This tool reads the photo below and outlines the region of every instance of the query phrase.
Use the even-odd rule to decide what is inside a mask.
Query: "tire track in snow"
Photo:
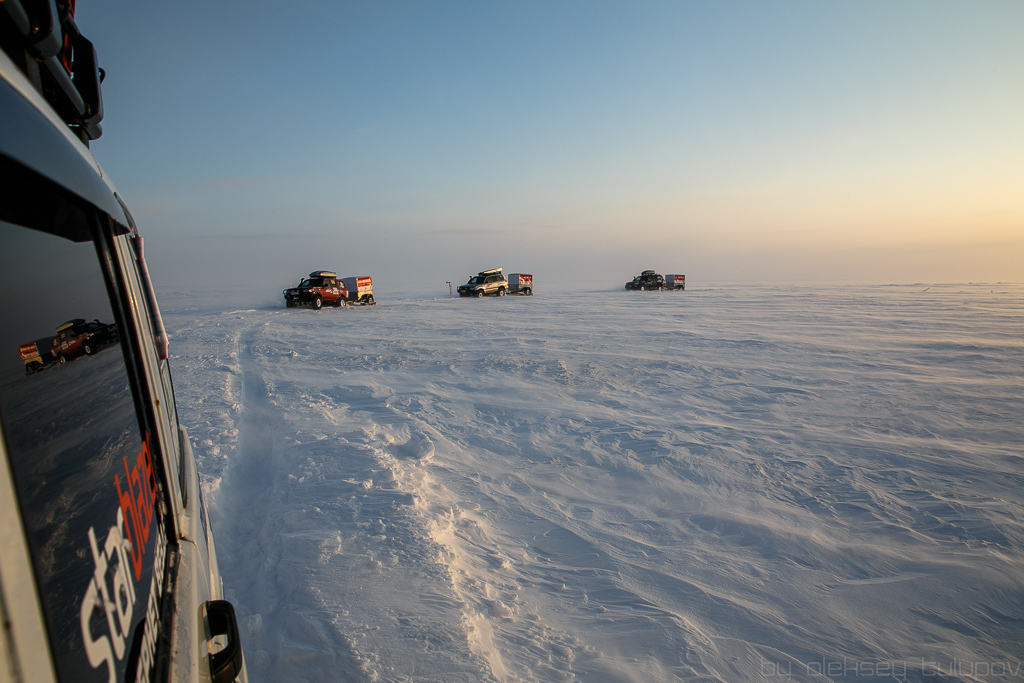
[[[268,642],[276,639],[276,614],[281,608],[280,599],[268,600],[279,596],[272,570],[280,550],[266,546],[268,524],[272,524],[273,469],[275,426],[266,384],[254,358],[253,345],[258,333],[259,323],[251,323],[236,336],[234,354],[241,373],[232,377],[231,388],[236,411],[237,446],[235,456],[226,470],[219,494],[219,508],[224,514],[226,533],[221,534],[228,551],[221,560],[226,575],[233,577],[237,603],[246,608],[242,613],[249,612],[242,620],[248,666],[255,673],[268,668],[274,655],[268,650]],[[259,571],[251,571],[254,566],[262,567]]]
[[[260,336],[269,323],[265,321],[249,324],[238,336],[235,351],[242,375],[233,383],[239,410],[237,419],[238,451],[221,487],[222,509],[232,511],[225,516],[228,553],[222,553],[223,572],[237,579],[235,590],[241,618],[242,635],[251,680],[296,681],[345,680],[354,681],[375,680],[365,675],[365,662],[354,654],[351,642],[333,626],[331,614],[319,614],[310,619],[311,592],[315,601],[316,588],[297,570],[290,556],[294,543],[289,534],[288,492],[285,486],[288,456],[283,443],[284,419],[271,398],[264,361],[258,349]]]
[[[262,374],[256,366],[253,349],[254,341],[258,333],[255,324],[242,332],[237,345],[237,354],[242,369],[240,390],[242,410],[239,427],[239,444],[240,454],[232,473],[232,479],[243,490],[251,492],[272,489],[273,465],[275,450],[275,434],[282,421],[271,408],[267,386]]]

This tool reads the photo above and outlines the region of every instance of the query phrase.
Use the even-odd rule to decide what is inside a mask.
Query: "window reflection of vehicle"
[[[116,645],[141,647],[142,639],[132,635],[144,623],[151,592],[157,546],[169,541],[157,528],[167,524],[154,514],[144,521],[152,529],[144,540],[137,530],[143,522],[123,513],[119,490],[136,498],[145,488],[128,474],[147,442],[152,442],[151,429],[137,420],[130,373],[123,354],[104,353],[89,363],[72,363],[60,372],[47,372],[31,377],[23,375],[0,385],[0,408],[9,461],[19,493],[19,500],[52,641],[60,644],[57,660],[58,675],[71,681],[83,669],[107,674],[107,663],[119,664]],[[74,303],[54,299],[6,307],[4,325],[30,337],[40,306],[59,321],[73,304],[108,319],[115,318],[92,242],[75,242],[58,235],[32,231],[28,236],[35,246],[31,251],[40,268],[73,269],[78,273]],[[58,327],[53,343],[61,359],[83,355],[99,329],[82,319],[73,319]],[[87,608],[87,599],[96,576],[101,576],[111,596],[122,585],[121,603],[114,602],[120,616],[110,627],[104,609]],[[109,537],[131,541],[139,561],[135,567],[125,555],[106,549]],[[0,238],[25,229],[0,223]],[[11,291],[10,282],[2,282],[2,291]],[[104,642],[111,657],[102,655]],[[105,604],[98,593],[92,600]]]
[[[54,350],[54,355],[59,362],[63,363],[80,355],[90,355],[118,341],[116,325],[101,323],[98,319],[88,322],[83,319],[73,319],[57,327],[55,335],[51,343]]]

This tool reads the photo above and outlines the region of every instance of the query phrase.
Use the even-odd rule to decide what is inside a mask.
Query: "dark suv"
[[[665,282],[664,277],[653,270],[644,270],[641,274],[637,276],[631,281],[625,284],[625,289],[642,291],[649,290],[665,290]]]
[[[166,336],[143,254],[142,239],[127,208],[87,146],[101,135],[100,73],[92,44],[79,33],[72,0],[1,0],[0,11],[0,415],[0,681],[81,682],[227,682],[246,679],[234,609],[225,599],[210,525],[187,431],[178,422]],[[61,320],[57,338],[62,354],[90,353],[93,341],[111,344],[87,362],[66,363],[58,372],[26,372],[46,362],[39,341]],[[45,284],[33,280],[33,274],[45,274]]]

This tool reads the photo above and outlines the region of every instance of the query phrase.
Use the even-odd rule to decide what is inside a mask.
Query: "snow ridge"
[[[164,296],[182,420],[194,439],[227,588],[238,608],[252,681],[663,681],[822,680],[834,664],[869,680],[985,680],[984,671],[1019,672],[1024,603],[1024,430],[1024,287],[839,288],[726,288],[680,293],[571,293],[488,300],[404,297],[366,308],[314,311],[221,303],[205,292]]]

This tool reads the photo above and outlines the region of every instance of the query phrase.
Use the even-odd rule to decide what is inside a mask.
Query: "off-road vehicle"
[[[477,297],[490,296],[505,296],[508,289],[508,283],[502,272],[501,267],[480,272],[476,275],[471,277],[466,285],[460,285],[457,289],[459,296],[464,297],[473,296]]]
[[[653,270],[644,270],[641,274],[635,277],[630,281],[625,284],[625,289],[642,291],[649,290],[665,290],[665,282],[664,277]]]
[[[166,336],[143,254],[142,239],[127,208],[89,150],[88,143],[100,137],[103,111],[96,52],[74,22],[74,0],[1,0],[0,9],[0,367],[0,682],[226,682],[246,679],[234,608],[225,600],[210,525],[187,432],[178,422]],[[60,320],[69,345],[84,325],[91,336],[107,334],[111,347],[86,362],[64,363],[46,372],[26,373],[25,355],[13,352],[28,339],[43,340]],[[86,320],[112,320],[113,331],[90,327]]]
[[[308,278],[302,279],[297,287],[289,288],[283,291],[286,307],[310,306],[317,310],[326,305],[341,307],[347,304],[347,291],[345,285],[338,278],[337,274],[333,271],[319,270],[310,273]]]
[[[109,345],[118,342],[116,325],[103,323],[98,320],[88,322],[83,319],[75,319],[66,322],[56,328],[56,335],[52,338],[51,345],[55,357],[59,362],[63,363],[82,354],[91,355]]]

